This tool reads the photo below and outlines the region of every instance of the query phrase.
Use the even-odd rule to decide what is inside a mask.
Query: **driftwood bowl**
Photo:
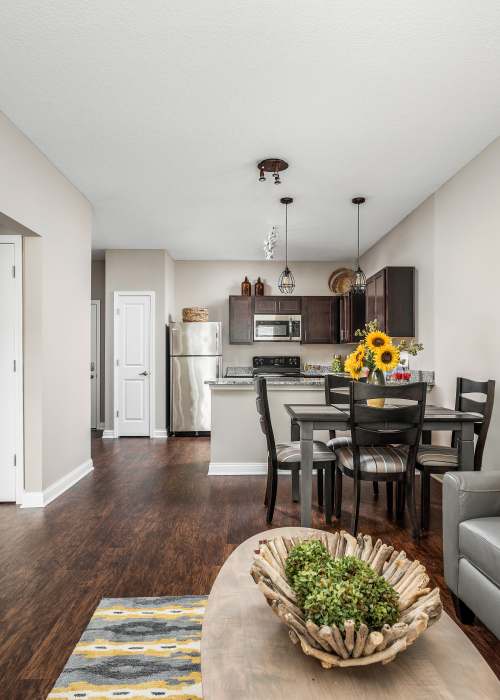
[[[439,588],[428,588],[429,579],[424,566],[418,561],[409,561],[404,551],[398,552],[391,546],[382,543],[380,539],[373,543],[371,536],[358,534],[357,539],[345,532],[341,531],[306,538],[300,537],[287,538],[280,537],[262,542],[256,553],[250,573],[272,609],[283,623],[288,626],[291,641],[300,646],[304,654],[318,659],[324,668],[364,666],[375,663],[387,664],[413,643],[430,626],[440,618],[442,610]],[[391,626],[387,625],[378,630],[370,630],[362,623],[357,631],[353,620],[345,620],[343,633],[336,625],[319,627],[311,620],[307,619],[297,605],[296,595],[286,580],[285,563],[290,549],[301,542],[312,539],[321,540],[333,558],[353,556],[369,564],[374,571],[383,576],[399,595],[399,620]]]

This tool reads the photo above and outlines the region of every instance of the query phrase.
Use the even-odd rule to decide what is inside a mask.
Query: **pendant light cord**
[[[360,266],[359,263],[359,212],[360,206],[358,203],[357,208],[357,266],[358,270]]]
[[[285,206],[285,266],[286,270],[288,268],[287,259],[287,218],[288,202]]]

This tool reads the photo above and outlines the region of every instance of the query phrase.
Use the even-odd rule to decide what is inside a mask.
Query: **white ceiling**
[[[282,195],[296,197],[289,211],[290,259],[345,259],[354,254],[354,209],[349,200],[358,193],[368,196],[361,220],[362,248],[370,246],[500,133],[500,3],[496,0],[420,0],[416,2],[397,0],[140,0],[1,0],[0,15],[0,108],[25,132],[93,203],[95,210],[94,247],[167,248],[176,259],[263,259],[262,242],[273,224],[283,224]],[[269,156],[283,157],[291,163],[280,187],[258,181],[257,160]]]

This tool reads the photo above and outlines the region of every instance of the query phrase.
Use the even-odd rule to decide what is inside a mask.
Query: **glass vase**
[[[370,369],[366,381],[372,385],[385,386],[385,376],[384,372],[378,369]],[[384,408],[385,402],[385,398],[381,397],[383,398],[368,399],[367,404],[372,407]]]

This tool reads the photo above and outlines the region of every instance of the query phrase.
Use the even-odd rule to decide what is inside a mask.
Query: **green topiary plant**
[[[343,631],[345,620],[351,619],[355,622],[357,629],[362,622],[372,629],[379,629],[385,624],[394,624],[398,619],[398,593],[366,563],[352,556],[334,559],[318,539],[296,545],[290,552],[286,564],[286,574],[291,586],[297,594],[298,602],[308,618],[318,625],[336,625]]]

